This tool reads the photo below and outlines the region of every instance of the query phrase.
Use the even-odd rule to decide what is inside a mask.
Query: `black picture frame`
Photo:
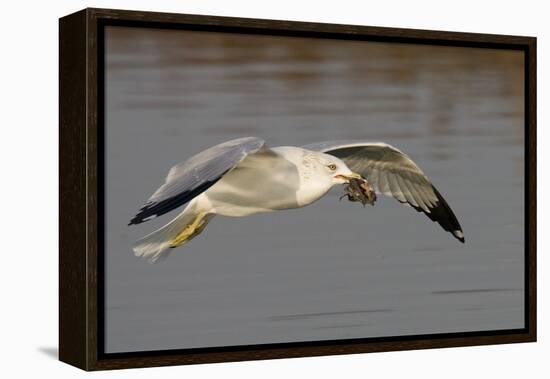
[[[59,360],[86,370],[96,370],[311,356],[526,342],[536,341],[536,37],[526,37],[389,28],[205,16],[89,8],[61,18],[59,22],[60,153],[59,166],[60,170],[59,331]],[[521,329],[491,331],[306,342],[109,354],[103,352],[104,321],[103,251],[104,161],[103,151],[104,111],[104,28],[110,25],[275,35],[354,40],[518,50],[524,52],[525,62],[525,313],[526,326]]]

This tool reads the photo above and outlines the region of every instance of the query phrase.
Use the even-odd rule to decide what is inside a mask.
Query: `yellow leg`
[[[174,248],[180,246],[189,241],[197,235],[201,233],[206,226],[209,220],[206,217],[206,213],[201,212],[197,216],[193,222],[185,227],[175,238],[171,241],[170,248]]]

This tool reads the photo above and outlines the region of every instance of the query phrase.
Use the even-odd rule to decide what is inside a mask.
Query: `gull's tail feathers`
[[[151,263],[155,263],[160,259],[165,259],[170,253],[172,248],[178,247],[183,245],[202,232],[214,214],[207,213],[198,209],[195,201],[191,201],[181,214],[164,226],[139,240],[134,244],[133,249],[136,256],[146,259]]]

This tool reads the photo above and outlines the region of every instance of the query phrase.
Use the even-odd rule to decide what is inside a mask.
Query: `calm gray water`
[[[523,147],[523,58],[521,53],[482,49],[407,45],[125,28],[109,28],[106,34],[106,337],[106,352],[150,350],[520,328],[524,326],[523,309],[524,195]],[[241,136],[260,136],[271,146],[303,144],[330,139],[368,139],[388,142],[404,150],[419,164],[449,202],[465,230],[466,244],[462,245],[426,217],[392,199],[381,198],[374,208],[338,200],[341,188],[307,208],[241,218],[215,218],[204,233],[160,263],[152,265],[133,257],[131,243],[170,220],[178,211],[137,226],[127,227],[128,221],[164,179],[169,167],[212,145]]]

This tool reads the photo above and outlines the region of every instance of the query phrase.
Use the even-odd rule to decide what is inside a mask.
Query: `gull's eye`
[[[327,166],[331,171],[335,171],[337,168],[336,164],[330,164]]]

